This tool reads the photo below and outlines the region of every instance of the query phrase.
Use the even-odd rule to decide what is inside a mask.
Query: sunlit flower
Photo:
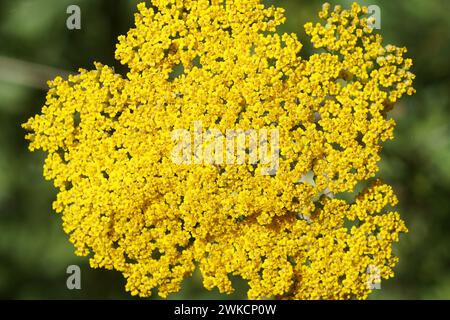
[[[53,209],[62,214],[63,226],[79,256],[89,256],[92,267],[118,270],[127,278],[126,290],[146,298],[155,287],[161,297],[180,290],[180,283],[199,267],[206,288],[228,293],[233,291],[230,275],[240,276],[249,282],[248,298],[313,299],[367,298],[371,291],[369,267],[376,266],[382,279],[391,278],[397,259],[392,253],[392,244],[406,228],[398,213],[390,210],[398,202],[391,187],[374,178],[378,170],[382,142],[393,138],[394,120],[387,117],[387,113],[404,94],[412,94],[413,73],[408,72],[413,62],[403,57],[406,49],[382,45],[382,38],[367,25],[367,8],[354,4],[350,11],[325,4],[319,15],[324,23],[304,25],[316,52],[307,59],[300,57],[301,44],[295,34],[277,34],[275,29],[285,21],[283,8],[265,7],[260,0],[153,0],[151,8],[140,3],[135,27],[119,39],[115,57],[130,68],[125,78],[111,68],[97,63],[94,71],[83,70],[66,80],[59,78],[52,81],[42,113],[25,123],[31,150],[40,149],[48,152],[43,173],[59,190]],[[194,121],[200,121],[205,128],[245,130],[277,129],[279,133],[279,167],[275,175],[259,175],[260,163],[239,165],[177,164],[172,161],[171,154],[175,144],[170,133],[178,129],[193,130]],[[351,196],[358,183],[369,185],[357,196]]]

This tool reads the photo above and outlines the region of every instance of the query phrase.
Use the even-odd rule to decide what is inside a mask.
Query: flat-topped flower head
[[[391,278],[398,259],[392,255],[392,244],[406,228],[398,213],[390,209],[398,202],[391,187],[376,180],[352,200],[340,195],[354,192],[357,184],[375,178],[383,142],[392,138],[395,122],[386,115],[404,94],[413,94],[411,60],[404,57],[406,49],[382,45],[382,38],[368,26],[367,8],[354,4],[349,11],[324,5],[319,15],[323,23],[304,25],[316,52],[306,59],[300,57],[301,44],[295,34],[277,34],[277,27],[285,21],[283,9],[265,6],[258,0],[153,0],[151,5],[139,4],[135,27],[119,39],[115,57],[130,69],[126,76],[116,74],[112,68],[96,63],[93,71],[83,70],[65,80],[58,78],[52,81],[42,113],[25,123],[31,150],[40,149],[48,153],[44,167],[44,177],[52,180],[59,191],[53,208],[62,215],[64,229],[79,255],[90,257],[91,267],[119,270],[127,278],[126,291],[147,298],[155,288],[162,298],[180,290],[180,283],[199,267],[206,288],[228,293],[233,291],[230,275],[240,276],[249,282],[248,298],[313,299],[367,298],[372,290],[373,269],[379,279]],[[276,130],[278,137],[277,153],[279,157],[276,174],[261,175],[262,161],[238,163],[176,163],[172,157],[176,143],[172,132],[182,129],[192,133],[199,122],[224,134],[229,130],[244,132],[251,130]],[[192,154],[207,148],[208,140],[204,138],[198,145],[192,140]]]

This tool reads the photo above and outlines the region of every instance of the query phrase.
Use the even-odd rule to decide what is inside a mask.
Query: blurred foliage
[[[378,4],[382,14],[382,32],[386,42],[407,47],[415,63],[417,95],[400,101],[392,113],[398,124],[395,140],[387,143],[383,153],[380,176],[395,187],[400,199],[399,208],[411,232],[394,248],[400,257],[396,278],[382,282],[382,289],[372,295],[372,299],[450,299],[450,293],[450,212],[450,70],[449,66],[450,46],[450,21],[447,0],[429,0],[368,1],[360,0],[362,4]],[[73,255],[73,248],[62,230],[60,217],[52,211],[51,205],[56,193],[51,183],[42,179],[43,154],[29,154],[20,124],[39,111],[45,100],[45,91],[27,86],[22,80],[33,74],[32,70],[14,69],[4,62],[0,68],[0,298],[45,298],[79,299],[86,298],[131,298],[123,289],[124,281],[117,272],[89,269],[87,258],[78,258]],[[126,32],[133,24],[133,13],[138,0],[18,0],[12,1],[0,0],[0,57],[8,57],[74,73],[79,67],[92,68],[94,60],[114,66],[119,73],[127,71],[114,60],[114,50],[117,36]],[[321,8],[321,1],[291,0],[266,0],[267,4],[278,4],[287,9],[287,22],[280,31],[297,32],[305,45],[302,55],[307,56],[311,49],[303,29],[304,22],[317,19],[314,13]],[[209,292],[202,288],[200,275],[196,273],[192,279],[186,280],[183,290],[170,298],[179,299],[243,298],[246,284],[238,280],[236,293],[231,297],[220,295],[217,291]],[[66,267],[72,264],[80,265],[82,272],[82,290],[69,291],[66,287]],[[82,8],[82,30],[69,31],[66,27],[66,9],[72,3]],[[350,5],[351,1],[328,1],[334,4]],[[37,79],[43,83],[49,79]]]

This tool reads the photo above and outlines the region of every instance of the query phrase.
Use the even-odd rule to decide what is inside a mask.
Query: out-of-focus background
[[[51,184],[42,178],[43,153],[29,153],[20,124],[39,111],[45,100],[45,82],[56,75],[75,71],[80,67],[91,69],[95,60],[115,67],[118,72],[126,71],[114,59],[114,50],[117,36],[125,33],[132,25],[137,0],[0,0],[0,298],[33,299],[131,298],[124,290],[124,280],[118,272],[89,269],[87,258],[74,257],[72,246],[62,230],[60,216],[52,211],[51,204],[57,193]],[[407,47],[415,63],[417,95],[400,101],[392,114],[397,121],[396,139],[385,144],[380,176],[394,187],[400,199],[399,208],[411,232],[394,248],[400,257],[395,278],[382,283],[382,287],[372,295],[371,299],[450,299],[450,65],[450,17],[448,0],[428,0],[367,1],[361,0],[360,4],[377,5],[381,8],[381,32],[385,38],[385,42]],[[303,31],[303,23],[317,20],[316,13],[321,7],[322,1],[300,0],[272,0],[265,3],[279,5],[286,8],[287,22],[280,31],[297,32],[304,43],[309,42]],[[183,291],[170,297],[177,299],[245,298],[245,284],[237,283],[238,291],[232,296],[223,296],[216,291],[210,292],[202,288],[200,274],[185,282]],[[81,266],[81,290],[68,290],[66,286],[66,268],[73,264]],[[68,5],[78,5],[81,9],[81,30],[68,30],[66,25]],[[350,5],[351,1],[329,1],[333,4]],[[307,55],[311,47],[306,45],[303,54]]]

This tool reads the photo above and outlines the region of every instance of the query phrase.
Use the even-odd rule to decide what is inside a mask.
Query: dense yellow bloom
[[[23,126],[29,130],[30,150],[41,149],[48,152],[43,173],[60,190],[53,208],[62,214],[64,230],[68,233],[78,255],[89,256],[92,267],[119,270],[127,279],[126,289],[134,295],[149,296],[155,287],[162,298],[180,289],[180,283],[198,267],[202,273],[204,286],[229,293],[233,290],[229,275],[240,276],[249,282],[248,298],[315,299],[366,298],[371,291],[369,267],[376,266],[381,278],[391,278],[397,259],[390,248],[406,228],[398,213],[388,210],[398,202],[391,187],[377,180],[349,203],[341,195],[355,191],[356,184],[373,178],[377,172],[382,142],[393,138],[394,121],[385,115],[401,96],[415,92],[412,86],[411,60],[403,57],[406,49],[382,45],[382,38],[367,25],[367,8],[353,4],[350,11],[325,4],[319,15],[325,23],[306,24],[305,29],[317,51],[307,59],[300,58],[301,44],[294,34],[277,35],[276,28],[285,21],[283,9],[264,6],[257,0],[153,0],[152,8],[140,3],[135,27],[119,39],[115,57],[130,68],[126,78],[114,73],[112,68],[97,63],[94,71],[83,70],[66,80],[57,77],[51,84],[42,114],[31,119]],[[174,143],[170,135],[175,129],[192,128],[195,121],[201,121],[205,128],[232,129],[279,129],[280,159],[278,173],[272,176],[258,174],[258,165],[236,165],[176,164],[170,159]]]

